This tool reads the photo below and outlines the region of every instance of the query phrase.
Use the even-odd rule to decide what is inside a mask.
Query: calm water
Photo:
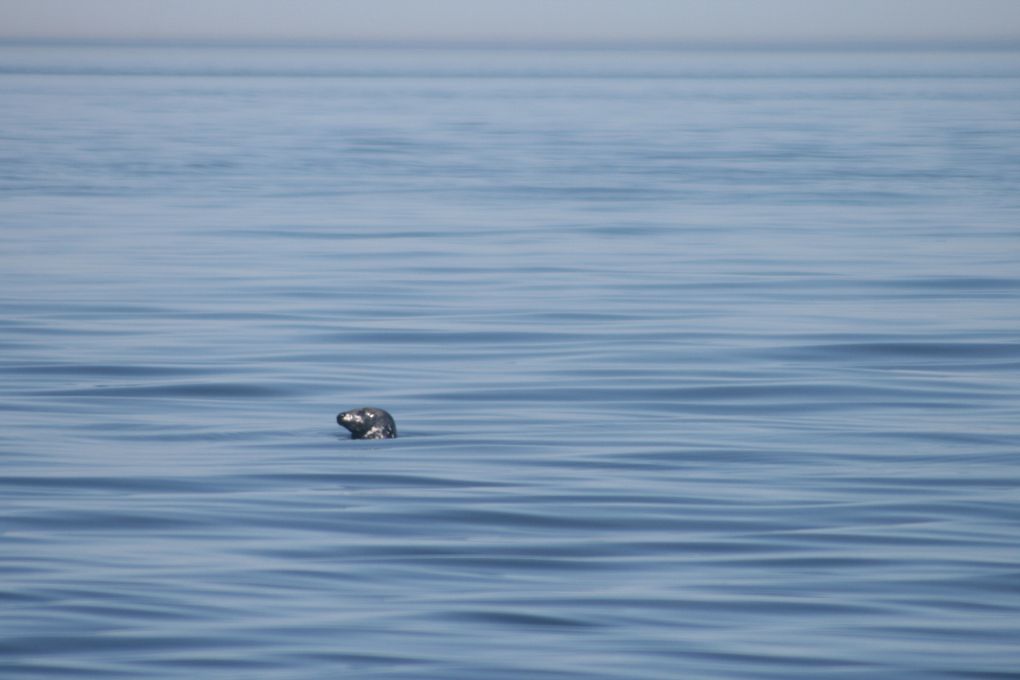
[[[506,679],[1015,678],[1020,660],[1020,52],[603,52],[0,45],[0,594],[0,672],[6,678]],[[385,442],[351,442],[332,420],[339,409],[377,404],[394,412],[403,437]]]

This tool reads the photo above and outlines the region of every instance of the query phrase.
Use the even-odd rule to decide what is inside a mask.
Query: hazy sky
[[[142,38],[150,37],[237,38],[387,39],[632,40],[762,41],[889,40],[995,40],[1020,38],[1020,0],[0,0],[0,37],[97,37]]]

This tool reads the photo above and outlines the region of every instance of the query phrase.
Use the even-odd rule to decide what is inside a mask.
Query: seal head
[[[338,424],[351,432],[353,439],[388,439],[397,437],[397,431],[395,423],[391,415],[383,409],[368,407],[351,410],[338,414],[336,419]]]

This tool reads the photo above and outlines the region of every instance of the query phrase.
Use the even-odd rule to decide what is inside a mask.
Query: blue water
[[[6,678],[505,679],[1014,678],[1020,663],[1020,52],[602,51],[72,45],[0,45],[0,675]],[[338,410],[379,405],[396,415],[401,439],[351,442],[333,421]]]

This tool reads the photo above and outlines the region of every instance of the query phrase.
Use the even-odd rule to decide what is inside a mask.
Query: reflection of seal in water
[[[337,423],[352,433],[352,439],[385,439],[398,437],[395,423],[391,415],[384,410],[378,408],[366,407],[340,413],[337,417]]]

